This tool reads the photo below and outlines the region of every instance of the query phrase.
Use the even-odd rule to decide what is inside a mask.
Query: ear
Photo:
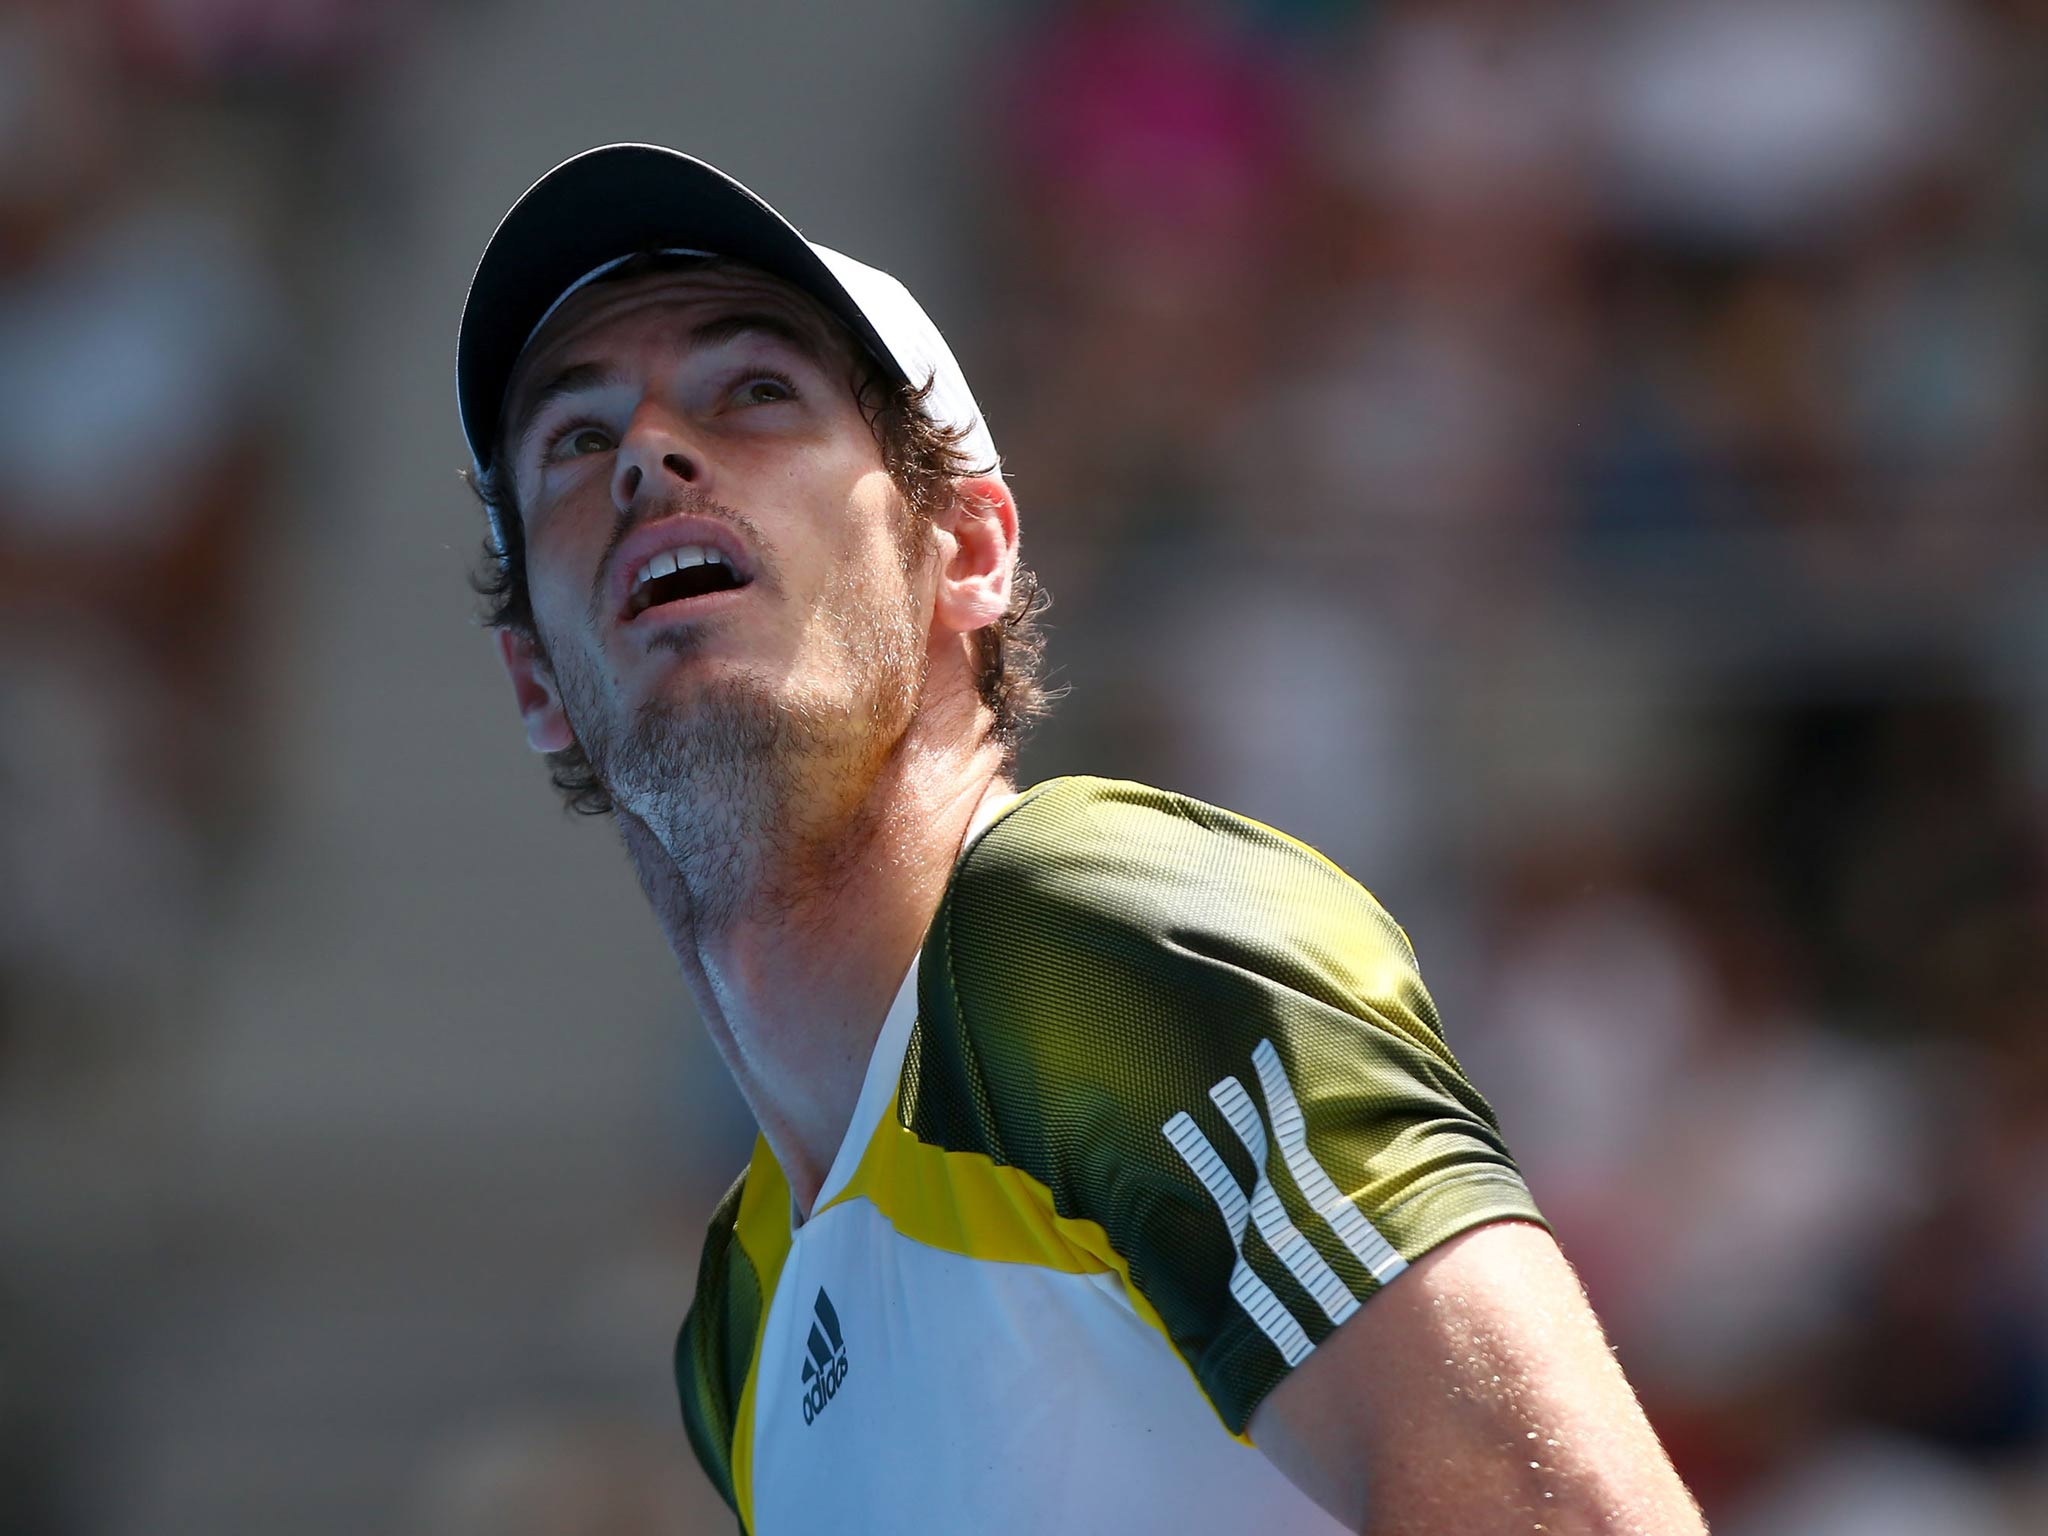
[[[1001,619],[1008,609],[1019,540],[1018,520],[1014,499],[1000,477],[975,475],[956,482],[952,503],[933,519],[942,561],[937,576],[934,616],[939,626],[954,633],[969,634]]]
[[[516,701],[524,721],[529,745],[536,752],[549,754],[573,746],[575,737],[561,705],[551,670],[535,640],[506,628],[496,631],[501,658],[514,689]]]

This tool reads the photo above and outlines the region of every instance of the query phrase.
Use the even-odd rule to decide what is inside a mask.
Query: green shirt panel
[[[765,1299],[756,1269],[736,1236],[736,1222],[747,1179],[744,1173],[725,1195],[714,1212],[700,1260],[696,1296],[677,1338],[674,1366],[686,1431],[693,1451],[725,1501],[738,1512],[731,1460],[738,1408],[754,1353]]]
[[[1276,1123],[1254,1066],[1254,1049],[1270,1040],[1300,1108],[1310,1152],[1349,1201],[1406,1260],[1485,1220],[1540,1220],[1489,1109],[1451,1054],[1403,931],[1356,882],[1309,848],[1236,814],[1141,785],[1075,777],[1030,790],[974,843],[957,867],[927,938],[919,970],[919,1017],[904,1064],[902,1123],[927,1142],[1017,1166],[1049,1187],[1060,1215],[1101,1224],[1229,1429],[1240,1434],[1257,1403],[1288,1371],[1287,1360],[1231,1292],[1238,1251],[1216,1201],[1163,1131],[1178,1114],[1190,1115],[1246,1193],[1265,1171],[1290,1220],[1360,1300],[1379,1284],[1313,1208],[1276,1150],[1257,1169],[1210,1092],[1234,1077],[1260,1110],[1270,1148]],[[1335,1325],[1253,1227],[1243,1237],[1243,1258],[1317,1344]]]

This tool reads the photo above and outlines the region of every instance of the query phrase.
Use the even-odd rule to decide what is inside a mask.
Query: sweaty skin
[[[1455,1237],[1424,1255],[1281,1382],[1254,1413],[1249,1436],[1278,1466],[1350,1528],[1385,1536],[1542,1532],[1554,1536],[1700,1536],[1703,1518],[1666,1456],[1611,1352],[1582,1290],[1551,1235],[1537,1226],[1502,1221]]]

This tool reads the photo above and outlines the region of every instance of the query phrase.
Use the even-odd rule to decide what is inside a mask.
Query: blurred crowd
[[[265,708],[281,630],[261,577],[290,501],[282,468],[290,449],[289,162],[324,91],[366,38],[373,6],[303,0],[288,7],[202,0],[5,0],[0,5],[0,1528],[30,1536],[95,1528],[114,1454],[106,1429],[125,1412],[113,1375],[133,1363],[167,1284],[166,1221],[192,1194],[164,1189],[157,1164],[167,1103],[193,1052],[196,996],[234,876],[262,839],[275,746]]]
[[[961,221],[976,312],[948,321],[1004,448],[1033,561],[1055,596],[1051,663],[1071,692],[1026,757],[1026,773],[1116,772],[1200,794],[1286,827],[1352,868],[1408,926],[1446,1019],[1714,1528],[1740,1536],[2020,1533],[2048,1526],[2048,876],[2048,2],[2007,0],[1015,0],[960,64]],[[37,1191],[54,1154],[133,1160],[215,904],[259,837],[277,757],[263,664],[284,633],[254,558],[292,508],[294,314],[311,240],[290,167],[339,130],[354,78],[428,8],[312,0],[8,0],[0,14],[0,1334],[0,1525],[27,1533],[86,1531],[68,1404],[88,1391],[49,1320],[53,1243],[121,1260],[126,1205],[97,1224]],[[419,1530],[655,1531],[674,1524],[647,1429],[581,1411],[509,1423],[422,1467]]]
[[[1016,19],[981,242],[1002,284],[989,346],[1007,370],[992,402],[1073,692],[1033,767],[1113,764],[1247,809],[1325,846],[1406,920],[1450,1026],[1715,1528],[1748,1536],[2022,1531],[2048,1515],[2048,592],[2048,7],[2021,0],[1415,0],[1371,5],[1073,0]]]
[[[251,543],[262,536],[272,504],[282,319],[258,214],[218,179],[169,176],[168,108],[149,116],[131,93],[154,86],[170,97],[169,60],[149,60],[147,29],[119,30],[97,8],[15,3],[0,11],[0,702],[9,726],[0,736],[0,870],[0,993],[13,1017],[126,988],[130,1005],[162,987],[192,939],[207,882],[252,786]]]

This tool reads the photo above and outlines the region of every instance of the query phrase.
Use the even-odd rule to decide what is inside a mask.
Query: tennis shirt
[[[1498,1219],[1541,1220],[1487,1107],[1449,1051],[1405,934],[1362,887],[1309,847],[1237,814],[1138,784],[1065,777],[1026,790],[966,842],[917,959],[882,1027],[846,1137],[807,1218],[763,1140],[713,1218],[675,1363],[685,1422],[696,1455],[752,1536],[800,1533],[1323,1532],[1339,1528],[1250,1445],[1245,1427],[1262,1397],[1424,1251],[1462,1231]]]

